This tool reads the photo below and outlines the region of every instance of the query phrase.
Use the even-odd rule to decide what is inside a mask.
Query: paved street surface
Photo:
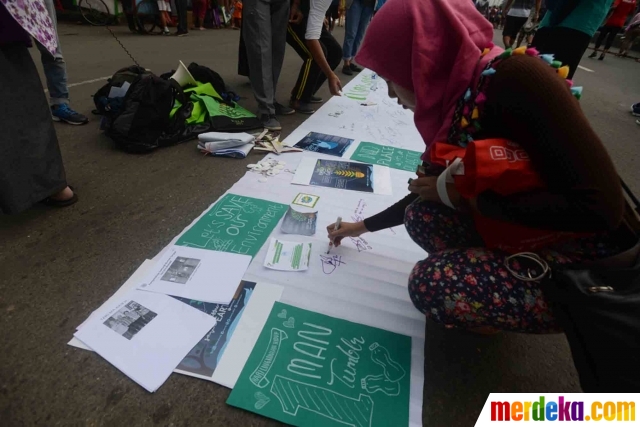
[[[78,127],[56,124],[69,181],[77,190],[81,201],[70,209],[54,210],[38,206],[18,216],[0,218],[0,424],[4,426],[73,425],[275,426],[279,423],[225,405],[229,390],[215,384],[175,374],[155,393],[151,395],[95,354],[66,346],[76,326],[113,293],[146,258],[151,258],[245,172],[245,164],[256,162],[261,156],[254,153],[244,160],[202,157],[191,142],[143,155],[132,155],[116,150],[110,140],[99,132],[91,96],[105,81],[97,80],[132,62],[106,29],[61,23],[59,30],[68,67],[73,107],[91,118],[89,125]],[[428,325],[425,355],[424,425],[430,426],[473,426],[489,392],[579,392],[578,383],[565,340],[562,336],[529,336],[506,333],[482,337],[462,331],[447,331]],[[584,58],[582,65],[593,71],[579,70],[575,77],[576,84],[585,86],[583,108],[612,155],[624,179],[640,195],[639,140],[640,128],[629,113],[629,105],[640,100],[639,64],[609,56],[602,62]],[[249,109],[256,108],[246,79],[235,75],[239,33],[229,30],[193,32],[186,38],[132,35],[124,26],[113,29],[141,65],[159,74],[175,68],[180,58],[187,64],[194,61],[214,69],[245,98],[240,102]],[[278,91],[281,103],[287,101],[301,61],[289,47]],[[297,114],[281,119],[287,135],[306,118]],[[344,29],[337,28],[336,36],[341,42]],[[31,53],[41,69],[35,48]],[[326,86],[320,94],[328,98]]]

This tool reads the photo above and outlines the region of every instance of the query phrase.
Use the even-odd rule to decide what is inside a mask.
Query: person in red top
[[[603,60],[606,54],[609,50],[617,34],[623,29],[627,17],[634,12],[637,4],[635,0],[616,0],[610,13],[603,26],[600,30],[600,32],[595,44],[594,50],[588,58],[595,58],[597,52],[600,46],[606,37],[606,41],[605,46],[598,60]]]

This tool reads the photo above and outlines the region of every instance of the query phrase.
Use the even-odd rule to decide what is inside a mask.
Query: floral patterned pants
[[[471,328],[490,326],[502,330],[531,333],[552,333],[560,330],[538,283],[522,281],[514,277],[504,266],[505,259],[509,254],[503,251],[484,248],[482,240],[475,230],[471,216],[460,213],[440,203],[423,201],[419,198],[405,210],[405,226],[412,239],[428,253],[428,258],[416,264],[409,278],[409,294],[414,305],[430,319],[448,326]],[[620,252],[617,247],[609,243],[602,235],[574,240],[557,247],[538,251],[539,255],[550,264],[565,264],[602,258]],[[524,266],[515,261],[508,265],[515,271],[535,270],[535,265]]]

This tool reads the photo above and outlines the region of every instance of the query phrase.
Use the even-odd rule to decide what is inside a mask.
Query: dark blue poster
[[[309,132],[302,140],[297,143],[294,147],[310,151],[342,157],[354,140],[341,137],[313,132]]]
[[[210,380],[219,361],[255,288],[255,282],[242,281],[239,286],[231,302],[227,305],[209,303],[178,297],[172,297],[217,318],[217,323],[197,345],[184,358],[176,368],[177,372]]]

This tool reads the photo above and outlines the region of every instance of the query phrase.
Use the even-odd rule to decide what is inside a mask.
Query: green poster
[[[339,319],[276,302],[253,350],[227,402],[231,405],[296,426],[340,427],[349,426],[358,427],[407,426],[409,422],[410,375],[411,367],[411,337]]]
[[[359,144],[351,157],[352,160],[386,166],[396,169],[415,172],[418,165],[422,164],[420,152],[397,148],[363,141]]]
[[[226,194],[202,217],[191,227],[178,238],[176,245],[227,252],[251,255],[255,256],[268,238],[270,234],[286,211],[289,205],[232,194]]]

